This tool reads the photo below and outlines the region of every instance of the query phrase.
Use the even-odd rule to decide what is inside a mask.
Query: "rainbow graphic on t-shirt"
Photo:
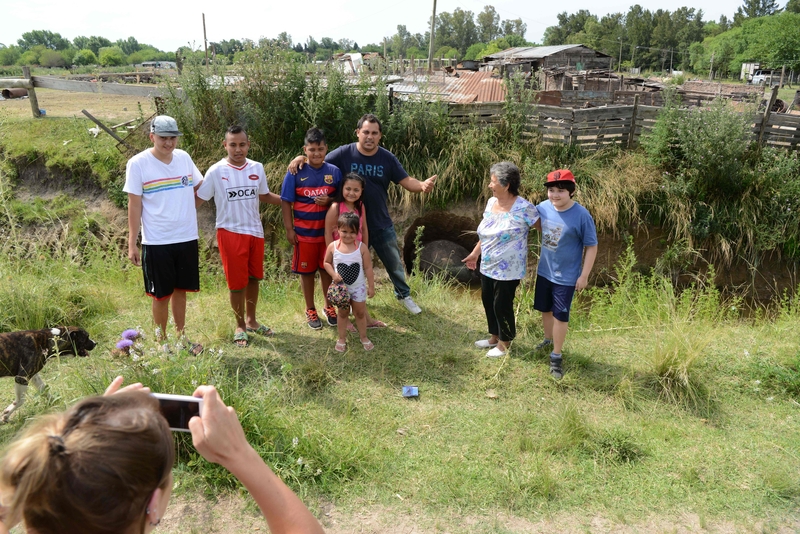
[[[143,185],[143,194],[151,194],[184,187],[189,187],[193,186],[192,175],[184,176],[157,179],[144,182]]]

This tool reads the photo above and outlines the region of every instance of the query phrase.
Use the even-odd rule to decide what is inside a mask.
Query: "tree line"
[[[765,66],[779,68],[784,64],[789,68],[800,66],[800,0],[789,0],[782,9],[775,0],[745,0],[730,19],[723,14],[718,21],[704,21],[703,11],[685,7],[672,11],[660,9],[652,11],[635,4],[626,13],[618,12],[599,17],[584,9],[572,14],[565,12],[558,15],[558,24],[545,29],[543,45],[582,44],[611,56],[622,62],[623,67],[639,67],[645,70],[664,70],[671,67],[677,70],[691,70],[697,73],[713,70],[720,75],[738,74],[741,64],[746,61],[756,61]]]

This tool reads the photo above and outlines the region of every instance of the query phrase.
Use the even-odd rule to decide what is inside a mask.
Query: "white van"
[[[758,84],[765,84],[768,79],[771,85],[772,83],[772,79],[774,75],[773,70],[759,69],[752,75],[751,83],[755,85]]]

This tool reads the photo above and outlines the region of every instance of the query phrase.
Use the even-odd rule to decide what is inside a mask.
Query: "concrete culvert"
[[[478,221],[444,211],[435,211],[415,220],[406,232],[404,237],[403,258],[408,272],[410,272],[415,260],[415,249],[414,244],[417,228],[424,227],[421,243],[420,265],[423,272],[431,274],[445,273],[462,283],[468,284],[480,281],[477,273],[469,270],[460,262],[474,247],[478,240],[476,232]]]

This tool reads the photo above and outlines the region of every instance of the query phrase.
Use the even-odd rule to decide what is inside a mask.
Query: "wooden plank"
[[[777,114],[772,114],[768,122],[769,125],[773,125],[790,126],[800,128],[800,116],[795,115]]]
[[[141,86],[126,84],[121,84],[97,82],[88,82],[68,80],[52,77],[34,76],[32,79],[35,87],[69,91],[121,95],[136,96],[147,98],[167,95],[166,91],[156,86]],[[180,97],[182,94],[182,90],[176,88],[176,92]]]
[[[0,78],[0,88],[6,89],[19,88],[32,89],[33,85],[30,80],[18,78]]]
[[[34,118],[41,118],[41,110],[39,107],[37,96],[34,88],[32,87],[28,89],[28,95],[31,108]],[[31,75],[30,66],[23,66],[23,77],[27,79],[30,84],[35,85],[32,79]]]
[[[578,109],[574,111],[575,121],[599,121],[613,119],[630,118],[632,112],[633,106],[618,106],[620,107],[606,108],[598,108]]]

